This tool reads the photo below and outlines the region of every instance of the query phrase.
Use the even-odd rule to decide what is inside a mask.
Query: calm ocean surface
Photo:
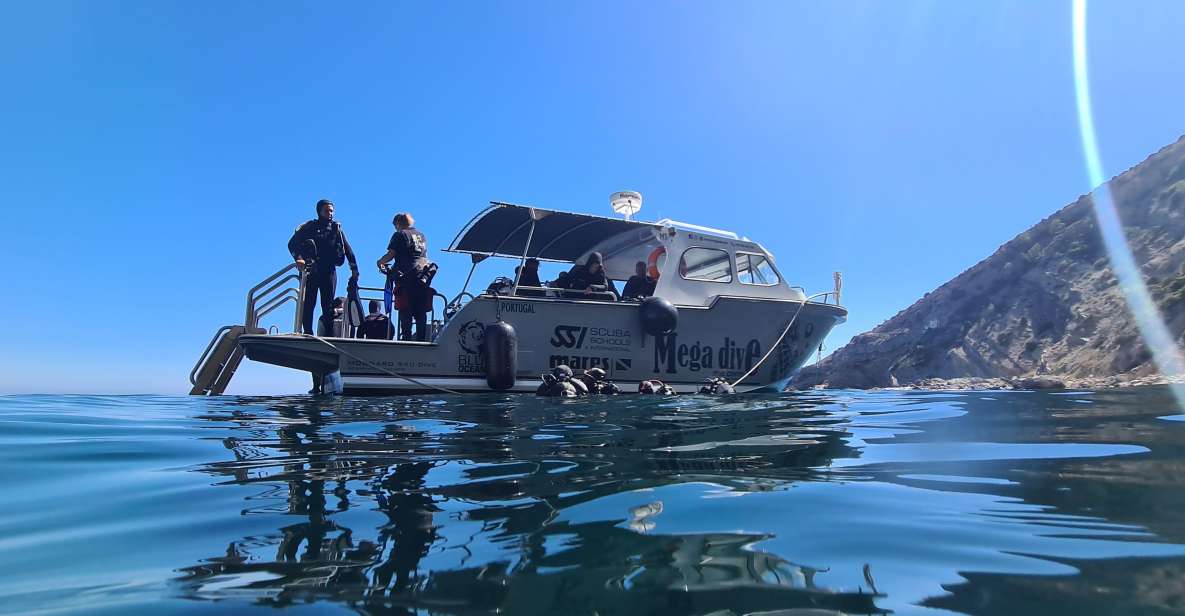
[[[1166,388],[1098,392],[829,392],[721,399],[625,397],[563,401],[514,396],[338,399],[37,396],[0,397],[0,612],[172,613],[333,612],[376,614],[829,614],[1185,614],[1185,427]]]

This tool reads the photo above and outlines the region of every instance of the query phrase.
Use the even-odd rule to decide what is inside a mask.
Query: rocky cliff
[[[795,380],[795,387],[861,388],[905,385],[929,379],[972,377],[999,378],[1047,375],[1087,378],[1120,375],[1126,378],[1144,377],[1156,372],[1112,272],[1094,216],[1090,196],[1083,196],[1000,247],[996,252],[872,330],[858,336],[818,364],[804,369]],[[1111,190],[1137,263],[1153,296],[1179,345],[1185,342],[1185,136],[1112,180]]]

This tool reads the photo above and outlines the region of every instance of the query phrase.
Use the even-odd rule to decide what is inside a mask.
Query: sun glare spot
[[[1146,287],[1139,268],[1126,241],[1123,226],[1104,175],[1096,135],[1090,96],[1088,76],[1086,30],[1086,0],[1073,0],[1072,37],[1075,96],[1084,157],[1091,186],[1097,187],[1091,193],[1094,213],[1113,269],[1126,302],[1147,347],[1159,372],[1166,377],[1185,374],[1185,361]],[[1185,384],[1174,384],[1172,389],[1180,410],[1185,410]]]

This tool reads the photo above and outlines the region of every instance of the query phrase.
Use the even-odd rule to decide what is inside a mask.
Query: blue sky
[[[9,327],[0,357],[0,392],[184,392],[192,363],[216,327],[242,319],[245,289],[287,262],[285,241],[321,196],[332,199],[372,283],[379,279],[368,264],[384,251],[393,211],[412,210],[443,269],[436,286],[456,292],[468,260],[438,252],[488,199],[606,213],[609,192],[630,188],[644,193],[643,218],[669,217],[736,230],[767,245],[792,283],[826,291],[833,270],[843,270],[850,320],[827,341],[831,349],[889,317],[1088,189],[1074,110],[1069,2],[797,2],[397,3],[5,2],[0,7],[7,34],[0,41],[0,173],[10,224],[0,249],[9,269],[2,314]],[[1095,114],[1107,175],[1118,173],[1185,133],[1185,62],[1180,51],[1185,5],[1175,1],[1090,2],[1089,51]],[[250,364],[236,378],[231,393],[303,391],[307,376]],[[504,272],[486,265],[481,281]]]

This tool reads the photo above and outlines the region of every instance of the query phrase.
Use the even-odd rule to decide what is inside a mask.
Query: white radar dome
[[[642,201],[642,197],[640,193],[633,191],[621,191],[613,193],[610,197],[611,206],[614,212],[622,215],[628,220],[641,209]]]

